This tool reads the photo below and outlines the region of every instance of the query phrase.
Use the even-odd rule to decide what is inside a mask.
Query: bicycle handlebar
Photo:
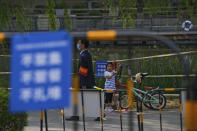
[[[147,72],[145,73],[141,73],[142,78],[148,76],[150,74]]]

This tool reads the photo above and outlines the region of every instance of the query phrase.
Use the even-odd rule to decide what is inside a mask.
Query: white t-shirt
[[[116,71],[108,72],[109,71],[105,71],[104,74],[105,77],[108,76],[112,76],[112,77],[113,78],[109,79],[106,78],[105,85],[105,89],[116,89],[115,86],[115,74],[113,77],[112,74],[112,73]]]

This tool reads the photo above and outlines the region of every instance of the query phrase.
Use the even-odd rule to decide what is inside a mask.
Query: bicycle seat
[[[153,90],[153,87],[144,86],[144,89],[149,91]]]
[[[149,73],[141,73],[141,76],[144,77],[149,75]]]

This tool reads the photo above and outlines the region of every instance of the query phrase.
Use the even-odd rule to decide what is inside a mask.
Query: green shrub
[[[13,114],[9,113],[8,105],[9,93],[6,89],[0,89],[0,131],[22,131],[24,126],[25,124],[26,126],[27,119],[27,115],[25,114]]]

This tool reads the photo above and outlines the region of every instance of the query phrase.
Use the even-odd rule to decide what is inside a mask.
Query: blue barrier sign
[[[11,89],[10,108],[10,112],[20,112],[32,110],[48,109],[55,108],[61,108],[69,106],[69,89],[71,86],[71,73],[72,51],[72,37],[65,31],[60,31],[58,32],[45,32],[24,34],[20,34],[12,36],[11,47],[11,51],[12,56],[11,61],[11,80],[10,82],[12,90]]]
[[[96,67],[96,77],[104,77],[104,72],[106,71],[106,67],[107,61],[96,61],[96,65],[95,63]]]

